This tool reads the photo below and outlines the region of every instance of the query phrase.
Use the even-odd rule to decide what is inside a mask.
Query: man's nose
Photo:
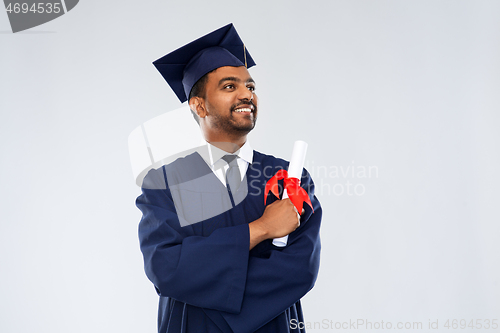
[[[253,100],[254,96],[253,92],[248,89],[247,87],[244,87],[240,89],[241,91],[239,95],[239,99],[244,100],[242,99]]]

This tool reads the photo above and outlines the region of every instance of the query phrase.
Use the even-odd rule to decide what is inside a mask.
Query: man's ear
[[[195,112],[198,116],[198,117],[202,118],[206,117],[207,113],[204,99],[201,97],[195,96],[190,99],[189,104],[191,110]]]

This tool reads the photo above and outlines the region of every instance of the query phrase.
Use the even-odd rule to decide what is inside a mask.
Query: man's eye
[[[233,84],[229,84],[225,86],[224,85],[224,89],[233,89],[234,87],[234,85]]]
[[[250,91],[254,92],[256,88],[253,86],[249,86],[247,87]]]

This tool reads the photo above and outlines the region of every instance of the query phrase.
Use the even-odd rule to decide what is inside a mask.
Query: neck
[[[209,143],[215,146],[220,149],[225,151],[229,153],[233,153],[240,149],[244,144],[246,141],[247,134],[246,136],[246,135],[235,138],[221,137],[205,137],[205,140]]]

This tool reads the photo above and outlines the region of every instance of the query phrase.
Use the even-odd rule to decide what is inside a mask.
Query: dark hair
[[[208,76],[211,72],[215,71],[215,69],[211,71],[202,76],[194,85],[191,90],[189,95],[188,102],[188,104],[192,97],[198,97],[205,98],[205,90],[206,84],[208,81]],[[194,118],[199,125],[199,118],[197,114],[191,108],[191,112]]]

